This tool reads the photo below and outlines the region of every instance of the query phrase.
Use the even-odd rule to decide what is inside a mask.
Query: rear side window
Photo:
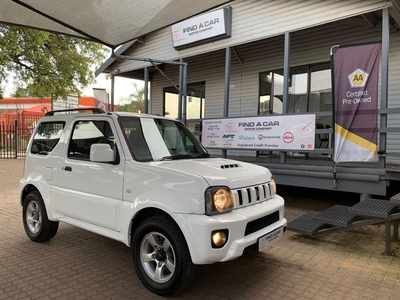
[[[33,154],[37,154],[46,155],[50,153],[55,147],[58,143],[65,126],[65,122],[44,122],[40,123],[35,133],[30,151]]]

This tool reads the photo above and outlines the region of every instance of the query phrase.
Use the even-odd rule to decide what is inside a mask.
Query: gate
[[[14,159],[20,157],[24,157],[26,152],[27,146],[31,135],[35,127],[37,122],[44,114],[42,113],[26,113],[28,112],[20,112],[4,113],[0,115],[0,159]]]

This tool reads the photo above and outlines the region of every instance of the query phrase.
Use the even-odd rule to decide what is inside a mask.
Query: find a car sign
[[[307,114],[304,115],[266,116],[260,117],[220,119],[213,119],[203,120],[202,143],[209,148],[238,149],[271,150],[313,150],[315,146],[315,114]]]

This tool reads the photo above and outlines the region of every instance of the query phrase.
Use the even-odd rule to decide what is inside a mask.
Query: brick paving
[[[400,257],[399,243],[394,241],[392,245],[392,255],[385,254],[384,225],[373,225],[350,231],[337,233],[316,237],[305,237],[292,232],[286,232],[284,239],[272,247],[262,252],[246,251],[243,257],[229,262],[199,267],[197,281],[188,289],[173,299],[350,299],[400,299]],[[22,225],[18,183],[22,176],[24,159],[0,160],[0,299],[24,299],[162,299],[142,286],[133,268],[130,249],[121,243],[66,224],[61,223],[57,235],[50,241],[42,244],[31,242],[26,236]],[[316,212],[321,211],[335,204],[352,205],[359,200],[354,195],[305,189],[295,189],[279,186],[281,195],[286,199],[286,217],[291,220],[307,212]]]

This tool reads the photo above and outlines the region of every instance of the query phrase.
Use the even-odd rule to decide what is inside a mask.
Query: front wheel
[[[59,222],[55,222],[48,219],[46,209],[42,197],[38,191],[33,191],[28,194],[25,198],[23,204],[23,211],[22,215],[24,227],[25,231],[27,235],[32,241],[41,242],[47,241],[54,237],[58,230]]]
[[[191,281],[195,273],[195,266],[193,265],[187,245],[183,235],[178,226],[172,221],[166,217],[162,216],[155,216],[149,218],[140,224],[134,234],[132,246],[132,251],[133,259],[136,271],[141,281],[148,289],[157,294],[164,296],[170,296],[178,293],[186,287]]]

